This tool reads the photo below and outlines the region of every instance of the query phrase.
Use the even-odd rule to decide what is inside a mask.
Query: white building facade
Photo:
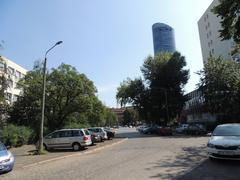
[[[208,60],[209,56],[217,57],[221,56],[223,58],[227,60],[228,60],[232,59],[231,55],[231,51],[233,48],[235,44],[233,40],[227,40],[221,41],[219,30],[221,29],[221,23],[220,25],[221,18],[211,12],[211,11],[215,5],[216,7],[219,3],[219,0],[214,0],[211,4],[207,9],[198,22],[198,24],[200,39],[202,53],[204,65]]]
[[[4,91],[5,97],[5,98],[9,104],[11,104],[16,101],[18,96],[21,95],[21,89],[17,88],[17,82],[26,75],[27,71],[27,70],[19,65],[8,59],[6,57],[0,56],[0,74],[5,76],[7,80],[7,88],[5,92]]]

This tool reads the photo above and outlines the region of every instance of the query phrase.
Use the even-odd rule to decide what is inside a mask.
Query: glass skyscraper
[[[161,52],[174,52],[176,51],[175,46],[175,40],[174,33],[174,29],[168,25],[163,23],[154,23],[152,27],[153,36],[154,54],[155,55]]]

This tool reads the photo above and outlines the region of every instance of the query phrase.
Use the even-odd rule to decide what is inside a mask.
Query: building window
[[[212,33],[211,32],[210,30],[209,33],[210,37]]]
[[[5,66],[6,65],[2,62],[0,62],[0,70],[4,70]]]
[[[20,72],[16,70],[15,77],[16,75],[16,78],[20,79],[21,77],[21,72]]]
[[[207,34],[207,40],[209,37],[208,32]]]
[[[210,49],[210,42],[208,42],[208,46]]]
[[[18,97],[17,95],[13,95],[13,97],[12,101],[15,102],[17,101]]]
[[[210,27],[210,23],[208,21],[208,27]]]
[[[211,45],[213,44],[213,40],[210,41]]]
[[[7,93],[5,97],[7,101],[9,101],[11,104],[12,100],[12,94],[11,93]]]
[[[205,27],[206,31],[208,29],[206,25]]]
[[[8,86],[9,88],[13,88],[13,81],[12,80],[8,80]]]
[[[12,67],[8,66],[8,72],[10,75],[14,75],[14,69]]]

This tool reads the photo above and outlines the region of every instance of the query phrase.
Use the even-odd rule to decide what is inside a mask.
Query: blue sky
[[[128,77],[133,78],[141,76],[140,67],[147,56],[153,54],[152,32],[151,27],[153,23],[160,22],[167,23],[175,29],[175,38],[177,50],[185,56],[191,75],[189,82],[185,88],[186,92],[193,90],[199,78],[194,72],[198,71],[203,67],[197,22],[206,9],[213,0],[86,0],[12,0],[0,0],[0,40],[4,40],[4,49],[0,50],[0,54],[3,55],[29,70],[32,70],[34,60],[42,59],[46,50],[61,39],[64,43],[54,49],[48,56],[48,68],[56,67],[63,62],[76,67],[79,72],[84,73],[93,81],[98,90],[98,97],[107,105],[111,107],[116,107],[116,89],[122,81]]]

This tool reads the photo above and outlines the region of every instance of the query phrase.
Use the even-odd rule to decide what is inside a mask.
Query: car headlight
[[[214,145],[210,143],[209,144],[208,142],[207,147],[211,148],[215,148],[215,145]]]

